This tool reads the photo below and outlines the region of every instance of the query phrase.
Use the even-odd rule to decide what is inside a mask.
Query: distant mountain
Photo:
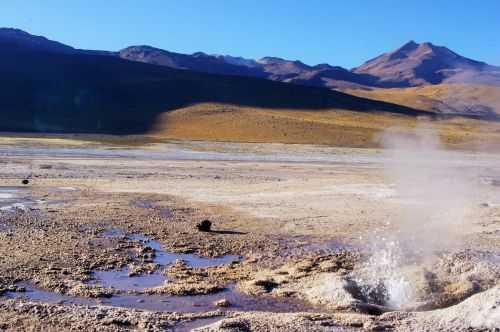
[[[109,52],[77,50],[62,44],[20,32],[3,30],[0,34],[0,131],[68,132],[131,134],[141,134],[148,133],[163,113],[183,107],[203,103],[215,103],[273,109],[305,109],[309,110],[338,109],[360,112],[392,112],[415,116],[423,113],[414,109],[358,97],[326,89],[284,83],[238,75],[217,75],[186,70],[194,66],[201,71],[209,61],[226,66],[225,60],[200,53],[188,56],[151,50],[153,54],[167,54],[173,62],[168,64],[184,70],[122,59]],[[247,66],[234,66],[239,70]],[[143,55],[148,60],[148,52]]]
[[[500,68],[463,57],[446,48],[428,43],[418,44],[412,41],[393,51],[379,56],[352,70],[326,64],[311,66],[296,60],[288,60],[276,57],[265,57],[261,59],[255,60],[229,56],[209,55],[200,52],[189,55],[170,52],[146,46],[133,46],[119,52],[121,57],[131,60],[163,65],[175,68],[222,74],[239,75],[265,78],[277,81],[313,86],[332,88],[408,87],[447,82],[467,82],[500,85]]]
[[[423,43],[419,44],[411,41],[396,50],[379,56],[354,69],[353,72],[359,74],[367,74],[379,78],[373,85],[384,87],[402,87],[417,86],[431,84],[437,84],[453,80],[463,82],[468,80],[474,78],[476,83],[480,83],[482,76],[485,83],[490,83],[495,81],[488,82],[487,76],[500,77],[500,68],[488,65],[488,64],[461,56],[445,47],[433,45],[432,43]]]
[[[131,46],[120,51],[119,56],[124,59],[166,66],[173,68],[182,69],[219,74],[247,76],[271,79],[275,81],[327,88],[350,87],[368,86],[377,80],[365,74],[357,74],[341,67],[324,64],[309,66],[297,60],[293,61],[275,57],[266,57],[256,60],[226,55],[210,55],[200,52],[189,55],[171,52],[147,46]]]
[[[243,65],[244,61],[237,61],[235,57],[230,57],[214,56],[199,52],[190,55],[172,52],[167,51],[149,46],[130,46],[118,52],[119,57],[129,60],[152,64],[166,66],[172,68],[190,70],[201,72],[228,75],[234,75],[258,77],[265,77],[266,75],[260,71],[260,68],[254,67],[247,65]]]

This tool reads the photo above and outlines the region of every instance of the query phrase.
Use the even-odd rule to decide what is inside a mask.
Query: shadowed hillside
[[[162,112],[202,102],[211,102],[279,109],[321,109],[332,108],[363,112],[379,111],[401,113],[414,116],[422,113],[413,109],[357,97],[325,89],[292,85],[261,79],[233,76],[223,76],[200,73],[128,61],[110,56],[77,53],[67,54],[33,50],[10,40],[0,40],[0,107],[2,118],[0,130],[19,131],[106,133],[123,134],[139,134],[147,132],[153,127],[158,115]]]

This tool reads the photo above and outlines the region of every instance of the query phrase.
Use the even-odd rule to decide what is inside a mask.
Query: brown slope
[[[381,134],[388,128],[397,128],[404,132],[410,132],[420,119],[392,113],[364,113],[335,109],[316,110],[280,109],[246,107],[223,104],[209,104],[205,103],[190,106],[162,114],[149,134],[156,137],[185,140],[207,140],[241,142],[322,144],[336,146],[369,148],[381,146]],[[469,148],[486,147],[499,150],[500,146],[500,123],[462,118],[432,121],[432,126],[439,134],[444,144],[452,148]]]
[[[438,113],[474,115],[479,115],[485,118],[500,114],[500,86],[469,84],[440,84],[438,85],[432,85],[408,88],[376,89],[369,90],[347,89],[346,92],[363,97],[380,100]]]

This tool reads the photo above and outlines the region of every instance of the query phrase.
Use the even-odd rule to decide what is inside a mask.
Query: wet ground
[[[11,211],[17,209],[25,209],[31,206],[36,203],[32,197],[31,197],[29,188],[25,186],[24,187],[18,186],[4,186],[0,188],[0,211]]]
[[[419,261],[418,266],[407,266],[394,280],[397,287],[399,279],[412,280],[413,298],[403,305],[391,306],[382,288],[373,287],[368,294],[359,275],[377,249],[371,242],[396,228],[401,205],[416,203],[399,196],[393,184],[387,181],[383,168],[385,155],[377,150],[338,149],[321,147],[251,144],[183,143],[159,144],[138,148],[76,144],[59,145],[44,141],[36,144],[2,144],[0,171],[0,330],[22,330],[26,325],[63,331],[80,318],[98,330],[144,330],[147,325],[182,331],[213,324],[216,331],[250,330],[323,331],[366,329],[411,330],[425,329],[418,320],[436,324],[438,308],[452,308],[467,318],[467,303],[494,291],[500,277],[500,203],[499,198],[500,161],[495,155],[463,153],[457,161],[458,168],[477,170],[481,186],[481,198],[469,223],[459,229],[459,244],[436,253],[432,259]],[[206,218],[213,222],[212,232],[199,232],[195,225]],[[478,323],[471,318],[467,330],[495,325],[484,319]],[[23,178],[30,178],[29,186],[20,185]]]
[[[322,312],[321,307],[315,307],[303,302],[291,299],[283,299],[272,297],[257,297],[247,296],[234,290],[234,286],[230,286],[215,294],[203,295],[177,296],[168,296],[145,294],[129,294],[115,295],[108,298],[100,298],[98,299],[64,295],[49,291],[34,288],[27,284],[20,283],[18,286],[24,288],[24,291],[7,292],[3,295],[8,298],[30,300],[44,303],[88,305],[88,306],[105,305],[123,308],[129,308],[155,311],[188,313],[207,312],[219,310],[226,311],[263,311],[280,313],[281,312]],[[229,301],[230,306],[224,307],[217,306],[216,303],[221,300]]]

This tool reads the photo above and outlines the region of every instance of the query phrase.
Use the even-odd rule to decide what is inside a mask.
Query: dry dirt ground
[[[481,197],[466,222],[452,232],[458,241],[412,270],[416,294],[410,303],[393,308],[375,294],[366,294],[353,276],[374,253],[372,244],[383,234],[396,233],[406,202],[400,198],[384,167],[384,153],[376,149],[352,149],[299,145],[189,142],[154,143],[130,147],[64,138],[42,138],[5,138],[0,141],[0,177],[1,185],[0,196],[23,204],[13,208],[5,202],[0,212],[0,330],[65,331],[164,331],[364,331],[380,330],[395,331],[496,331],[500,325],[500,157],[490,153],[460,152],[460,167],[476,170],[481,187]],[[100,283],[95,273],[127,269],[131,279],[161,275],[168,281],[139,289],[118,289]],[[191,266],[181,259],[159,265],[155,258],[161,255],[161,250],[173,253],[207,257],[230,255],[241,258],[209,266]],[[153,297],[161,303],[175,303],[166,310],[155,310],[146,306]],[[206,218],[212,221],[212,232],[200,232],[195,225]],[[161,244],[162,250],[133,234],[140,234]],[[120,306],[119,298],[132,300]],[[46,295],[35,299],[36,290]],[[20,184],[27,177],[30,184]]]

